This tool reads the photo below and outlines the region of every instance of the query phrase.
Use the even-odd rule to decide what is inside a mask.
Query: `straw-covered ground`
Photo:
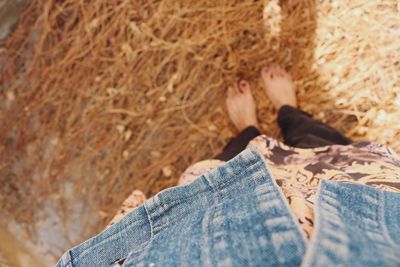
[[[259,72],[263,66],[273,63],[282,64],[294,78],[301,108],[346,133],[354,139],[366,139],[388,144],[400,152],[400,3],[395,0],[296,0],[276,1],[236,0],[213,1],[205,0],[103,0],[88,1],[71,0],[32,0],[15,31],[8,39],[1,51],[0,64],[1,83],[0,126],[0,213],[25,226],[25,235],[35,241],[47,238],[37,233],[44,221],[49,223],[48,217],[56,213],[65,225],[62,234],[69,241],[59,247],[57,253],[100,230],[108,221],[126,196],[134,189],[141,189],[149,196],[175,184],[180,173],[193,162],[213,156],[235,132],[224,111],[224,96],[227,85],[243,77],[250,81],[257,101],[262,130],[268,135],[279,137],[275,115],[262,90]]]

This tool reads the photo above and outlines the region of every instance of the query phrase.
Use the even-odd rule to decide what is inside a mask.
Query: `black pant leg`
[[[247,128],[240,133],[235,137],[231,139],[220,154],[215,157],[215,159],[221,160],[223,161],[227,161],[233,158],[245,149],[250,141],[261,134],[259,130],[256,128],[251,126]]]
[[[338,131],[331,127],[319,121],[313,119],[309,114],[290,106],[282,106],[278,113],[278,123],[281,129],[284,139],[285,144],[295,147],[304,148],[312,148],[335,144],[346,145],[352,143],[350,139],[346,137]]]

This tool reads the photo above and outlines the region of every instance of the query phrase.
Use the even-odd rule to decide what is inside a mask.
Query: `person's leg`
[[[230,86],[227,91],[227,97],[226,104],[229,116],[235,126],[240,133],[228,143],[220,154],[214,158],[217,159],[227,161],[233,158],[246,148],[247,145],[251,140],[259,135],[258,124],[256,113],[256,107],[255,102],[250,90],[250,85],[247,81],[243,80],[238,85]]]
[[[260,131],[255,127],[251,126],[245,129],[235,137],[230,140],[221,153],[216,156],[215,159],[221,160],[223,161],[227,161],[233,158],[245,149],[250,141],[261,134]]]
[[[266,92],[278,112],[278,123],[281,129],[284,139],[285,144],[296,147],[305,148],[312,148],[336,144],[346,145],[351,143],[351,140],[346,137],[336,130],[321,122],[313,119],[310,115],[297,108],[297,103],[294,85],[290,76],[285,70],[277,66],[271,66],[273,67],[264,68],[261,73],[264,83]]]
[[[301,148],[312,148],[336,144],[347,145],[353,142],[335,129],[319,121],[313,119],[309,114],[291,106],[285,105],[280,108],[278,114],[278,123],[281,129],[282,134],[284,138],[284,142],[288,145]]]

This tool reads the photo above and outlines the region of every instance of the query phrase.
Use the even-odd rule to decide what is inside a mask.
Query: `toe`
[[[233,89],[233,95],[236,95],[241,93],[238,85],[236,84],[235,84],[231,86]]]
[[[276,76],[280,76],[281,74],[281,70],[283,69],[279,66],[277,64],[274,68],[274,72]]]
[[[264,73],[263,76],[265,80],[273,79],[273,78],[275,75],[275,66],[271,65],[273,66],[268,67],[268,72]]]
[[[262,76],[265,81],[269,80],[271,77],[273,68],[271,67],[264,67],[261,72]]]
[[[263,67],[261,71],[261,75],[263,75],[263,76],[268,74],[270,70],[270,67],[268,66],[264,67]]]
[[[277,67],[277,73],[280,77],[284,77],[286,72],[282,67]]]
[[[249,83],[245,80],[241,80],[239,83],[239,87],[242,93],[247,92],[248,92],[250,87]]]
[[[230,85],[227,89],[227,95],[228,97],[232,97],[234,94],[234,88],[231,86]]]

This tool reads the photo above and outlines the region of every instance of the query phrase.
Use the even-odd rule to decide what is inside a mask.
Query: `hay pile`
[[[274,113],[262,90],[258,70],[270,63],[282,64],[294,77],[298,92],[300,107],[357,139],[367,139],[389,144],[400,152],[400,42],[400,15],[396,1],[363,0],[333,1],[272,1],[138,0],[78,1],[33,0],[15,31],[7,41],[1,53],[0,156],[0,208],[18,221],[35,222],[35,213],[49,199],[68,215],[68,201],[85,199],[89,209],[96,210],[103,219],[97,225],[99,230],[114,213],[123,199],[134,189],[139,189],[150,195],[175,184],[179,174],[193,162],[213,156],[235,132],[224,112],[224,91],[228,84],[244,77],[251,82],[257,98],[262,130],[271,136],[278,137]],[[72,184],[67,191],[63,186],[66,182]]]

